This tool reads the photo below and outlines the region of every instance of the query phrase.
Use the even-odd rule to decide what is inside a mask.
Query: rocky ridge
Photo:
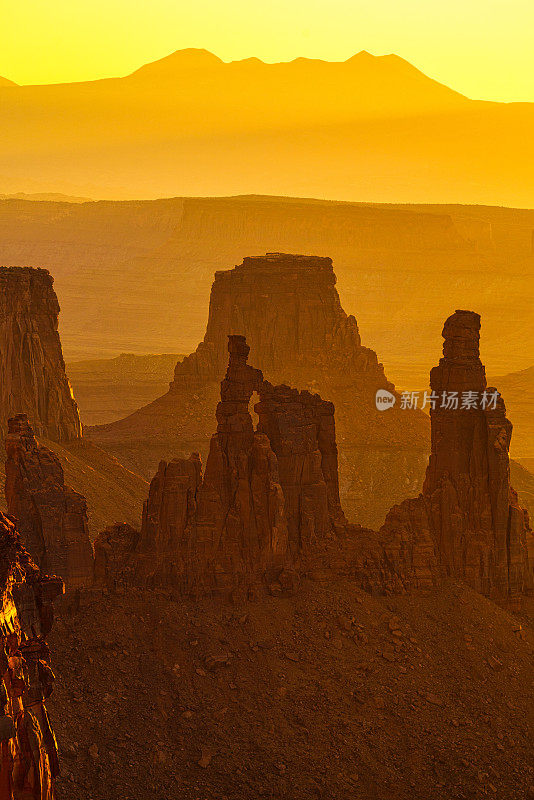
[[[3,800],[13,800],[20,797],[54,798],[56,781],[60,772],[58,748],[45,703],[52,693],[55,677],[50,666],[50,653],[46,639],[52,628],[54,617],[53,602],[63,591],[62,579],[41,572],[22,543],[21,537],[12,520],[0,512],[0,672],[2,680],[0,687],[0,723],[2,735],[2,762],[0,772],[0,793]]]

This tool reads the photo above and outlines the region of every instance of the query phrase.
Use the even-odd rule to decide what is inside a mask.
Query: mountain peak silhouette
[[[164,57],[153,62],[149,62],[133,72],[129,77],[136,76],[146,76],[155,73],[178,73],[184,71],[198,71],[215,67],[223,64],[222,60],[212,53],[207,50],[200,48],[188,48],[186,49],[178,50]]]

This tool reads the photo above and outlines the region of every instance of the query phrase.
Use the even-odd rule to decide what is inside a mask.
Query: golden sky
[[[269,62],[290,60],[299,56],[329,60],[344,60],[363,48],[376,55],[394,52],[413,63],[427,74],[474,98],[534,101],[534,0],[337,0],[136,0],[0,0],[0,75],[22,84],[74,81],[124,75],[175,50],[190,47],[206,48],[226,61],[255,56]]]

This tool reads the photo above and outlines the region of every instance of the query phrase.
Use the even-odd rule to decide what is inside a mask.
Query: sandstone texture
[[[513,425],[507,418],[503,400],[496,390],[486,385],[485,370],[479,356],[480,316],[474,312],[459,310],[446,320],[443,331],[443,357],[430,374],[431,388],[437,399],[431,414],[432,448],[422,493],[418,498],[405,501],[391,510],[379,534],[388,564],[404,584],[416,588],[430,588],[446,577],[460,579],[487,596],[516,603],[525,591],[532,589],[534,565],[529,557],[532,552],[532,536],[527,512],[520,507],[516,493],[510,483],[509,448]],[[442,407],[443,392],[449,396],[454,392],[459,399],[458,407]],[[475,406],[462,408],[462,400],[470,393],[478,399]]]
[[[88,430],[91,439],[117,456],[122,463],[146,476],[152,476],[159,461],[198,450],[204,460],[210,445],[212,408],[217,401],[219,381],[226,367],[226,338],[228,334],[245,335],[251,350],[251,360],[272,384],[285,384],[328,398],[335,404],[340,466],[340,492],[347,514],[365,525],[379,527],[392,504],[421,489],[429,446],[429,417],[419,410],[400,409],[399,402],[385,413],[377,410],[375,400],[377,389],[394,391],[375,352],[363,346],[355,318],[344,313],[335,285],[336,281],[331,258],[274,253],[246,259],[232,270],[217,272],[212,288],[206,335],[194,353],[179,362],[168,393],[123,420]]]
[[[63,469],[56,454],[38,443],[26,415],[21,414],[9,420],[9,428],[6,440],[5,493],[8,513],[17,519],[18,528],[24,544],[43,571],[61,575],[69,590],[91,585],[93,577],[93,553],[88,531],[87,506],[84,497],[65,485]]]
[[[131,567],[131,559],[135,551],[139,538],[139,531],[126,523],[115,523],[99,533],[94,543],[94,588],[102,588],[115,589],[118,584],[128,581],[130,577]]]
[[[59,304],[53,288],[53,279],[45,269],[0,267],[0,435],[5,436],[8,418],[19,413],[26,413],[37,434],[53,441],[66,442],[81,437],[81,425],[77,406],[72,394],[66,375],[58,329]]]
[[[50,654],[46,639],[51,630],[53,622],[53,601],[63,590],[62,579],[41,572],[26,549],[12,519],[0,512],[0,706],[1,751],[0,780],[0,795],[3,800],[18,800],[22,798],[56,799],[55,786],[60,771],[57,745],[45,702],[52,693],[55,676],[50,667]]]
[[[264,256],[246,257],[240,265],[230,270],[216,272],[210,299],[210,310],[205,337],[194,353],[177,364],[172,389],[179,390],[185,381],[197,380],[200,386],[217,378],[224,370],[226,359],[226,335],[230,333],[245,333],[251,349],[251,358],[269,378],[277,382],[283,379],[293,384],[304,385],[326,374],[344,375],[346,383],[352,383],[356,375],[366,375],[368,381],[387,386],[383,369],[373,351],[362,346],[356,319],[343,311],[335,285],[336,279],[331,258],[273,253]]]

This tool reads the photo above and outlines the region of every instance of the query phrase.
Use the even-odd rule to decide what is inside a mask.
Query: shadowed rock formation
[[[9,428],[6,444],[7,453],[5,491],[8,513],[17,519],[18,528],[25,545],[42,570],[61,575],[69,590],[91,585],[93,577],[93,554],[88,531],[86,502],[84,497],[65,485],[63,471],[59,459],[54,453],[38,443],[24,413],[9,420]]]
[[[216,272],[211,292],[209,318],[204,339],[193,354],[177,364],[171,390],[180,390],[185,383],[195,382],[199,386],[217,379],[224,370],[226,362],[225,338],[228,332],[244,331],[250,344],[251,358],[275,382],[285,381],[303,386],[325,375],[344,375],[347,384],[353,384],[357,375],[365,374],[370,382],[388,385],[375,353],[362,345],[356,320],[343,311],[335,285],[336,281],[331,258],[273,253],[262,256],[244,258],[243,263],[231,270]]]
[[[480,315],[469,311],[457,311],[445,321],[443,353],[439,365],[431,370],[430,381],[436,400],[431,412],[431,432],[432,448],[422,494],[416,499],[405,501],[391,510],[380,532],[380,538],[388,563],[406,586],[429,588],[446,576],[463,580],[476,590],[488,596],[517,603],[521,594],[532,586],[532,567],[527,556],[532,537],[527,512],[519,506],[517,495],[510,484],[509,451],[512,425],[506,417],[504,402],[496,390],[486,386],[485,369],[479,358]],[[450,408],[442,407],[444,392],[446,397],[456,396],[459,401]]]
[[[340,533],[348,524],[340,505],[338,474],[338,462],[333,403],[322,400],[319,395],[290,388],[284,385],[274,387],[266,380],[260,388],[260,402],[254,407],[259,417],[258,431],[265,434],[277,459],[281,485],[283,489],[291,549],[294,555],[314,549],[331,539],[336,531]]]
[[[127,562],[131,579],[153,587],[174,587],[183,595],[250,593],[263,584],[276,593],[292,586],[303,574],[328,580],[328,575],[352,575],[368,592],[393,593],[438,588],[446,578],[460,579],[482,594],[518,605],[520,596],[532,588],[532,564],[528,561],[533,544],[528,518],[510,485],[508,451],[512,430],[497,392],[488,388],[478,350],[480,319],[476,313],[459,311],[445,322],[443,358],[431,374],[432,451],[422,495],[392,508],[379,532],[347,523],[339,497],[337,448],[333,405],[314,394],[264,382],[262,373],[247,364],[249,349],[244,336],[228,336],[229,361],[217,410],[217,432],[212,438],[204,477],[198,453],[160,465],[144,508],[140,541]],[[253,425],[249,406],[253,393],[259,394],[257,429]],[[116,545],[121,563],[128,546]],[[443,397],[452,405],[442,407]]]
[[[53,280],[48,271],[41,269],[0,267],[0,435],[5,436],[8,417],[18,413],[26,413],[37,434],[53,441],[65,442],[81,437],[81,425],[77,408],[66,375],[58,329],[59,304],[53,288]]]
[[[135,558],[137,577],[150,585],[176,586],[185,594],[250,592],[264,584],[275,594],[294,585],[295,573],[304,574],[328,561],[327,550],[347,534],[347,523],[340,505],[333,405],[306,391],[299,392],[284,385],[274,387],[264,379],[261,371],[247,364],[249,349],[243,335],[228,336],[229,361],[216,414],[218,424],[216,434],[212,437],[204,476],[198,454],[160,464],[144,508],[140,541]],[[257,430],[253,425],[249,404],[254,393],[259,394]]]
[[[340,490],[347,513],[367,525],[380,526],[390,505],[421,488],[428,451],[428,417],[419,410],[401,410],[398,404],[385,413],[376,410],[375,397],[378,389],[394,390],[374,352],[361,344],[357,321],[343,311],[335,285],[336,281],[331,258],[275,254],[244,259],[243,263],[231,270],[216,273],[212,289],[206,335],[194,353],[177,364],[169,393],[123,420],[89,430],[89,436],[133,469],[150,476],[161,459],[198,450],[204,458],[211,429],[212,409],[217,399],[219,378],[226,368],[226,334],[246,334],[253,360],[272,384],[284,382],[331,399],[335,405],[341,468]]]
[[[277,461],[266,435],[254,430],[248,406],[253,392],[260,392],[263,382],[262,372],[246,364],[249,349],[243,336],[230,336],[228,341],[229,363],[225,378],[221,384],[221,400],[216,409],[217,433],[212,437],[204,477],[198,453],[192,454],[189,459],[176,459],[169,463],[162,462],[150,488],[149,497],[145,505],[139,546],[140,572],[151,583],[176,586],[186,593],[216,592],[228,594],[238,591],[251,592],[261,582],[271,584],[280,579],[289,561],[288,529]]]

